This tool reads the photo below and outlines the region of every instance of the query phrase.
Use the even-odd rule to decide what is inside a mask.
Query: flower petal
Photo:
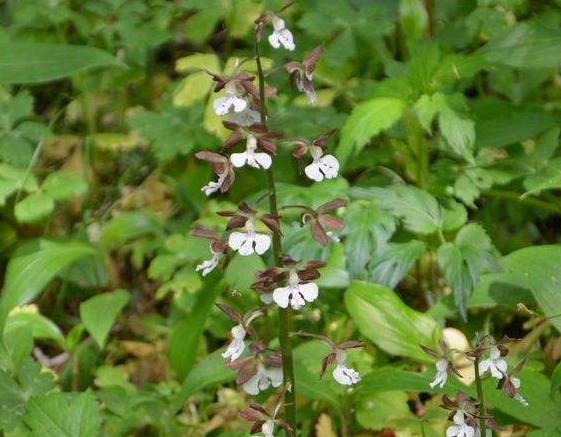
[[[234,153],[230,156],[230,160],[235,167],[243,167],[246,163],[248,159],[248,155],[246,151],[242,153]]]
[[[256,233],[254,237],[255,247],[255,252],[260,255],[266,252],[269,248],[271,244],[271,237],[268,235],[264,234]]]
[[[238,250],[244,243],[247,239],[247,235],[246,233],[238,232],[232,232],[229,237],[228,240],[228,245],[234,250]]]
[[[245,383],[242,386],[243,390],[247,393],[251,395],[256,395],[258,394],[260,390],[259,391],[260,374],[258,373],[253,376]]]
[[[288,307],[289,299],[291,293],[291,289],[288,287],[279,287],[274,290],[273,295],[273,299],[276,304],[280,307],[282,308],[286,308]]]
[[[311,302],[315,300],[318,296],[318,288],[317,284],[313,283],[307,283],[305,284],[299,284],[298,288],[300,292],[306,301]]]
[[[311,179],[318,182],[322,181],[324,179],[324,175],[323,174],[320,170],[320,166],[317,162],[312,162],[311,164],[305,167],[305,174]]]
[[[255,153],[254,155],[255,159],[259,165],[261,167],[264,169],[268,169],[271,165],[272,164],[272,160],[271,156],[265,153]]]

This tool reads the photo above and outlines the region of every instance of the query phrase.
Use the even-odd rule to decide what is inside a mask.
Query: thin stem
[[[481,378],[479,370],[479,357],[476,357],[474,362],[475,378],[479,407],[479,413],[480,419],[479,417],[480,435],[482,436],[486,436],[486,420],[485,422],[486,411],[484,399],[483,394]]]
[[[291,340],[289,336],[290,323],[290,308],[279,308],[279,341],[282,358],[283,376],[285,387],[288,387],[284,394],[285,414],[285,420],[296,433],[296,407],[295,403],[296,391],[294,379],[294,373]],[[264,76],[261,61],[259,43],[255,34],[255,50],[259,84],[260,102],[260,120],[262,124],[266,125],[266,118],[267,114],[265,98],[265,87]],[[267,184],[269,195],[269,209],[271,214],[278,215],[278,210],[274,174],[271,166],[266,171]],[[273,232],[272,240],[274,264],[278,267],[282,267],[282,248],[280,236]]]
[[[496,189],[483,190],[482,194],[488,196],[494,197],[502,199],[514,200],[529,205],[557,214],[561,214],[561,207],[554,205],[536,198],[522,197],[517,193],[504,190]]]
[[[352,422],[351,405],[351,400],[346,392],[342,401],[341,411],[341,433],[342,437],[351,437],[351,426]]]

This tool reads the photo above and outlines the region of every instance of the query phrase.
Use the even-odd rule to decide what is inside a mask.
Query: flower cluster
[[[270,207],[268,212],[259,211],[258,204],[239,203],[236,210],[218,211],[218,215],[228,220],[221,232],[198,227],[193,229],[192,234],[210,240],[211,258],[198,265],[196,269],[206,275],[221,264],[225,267],[234,252],[244,257],[252,254],[265,255],[273,247],[274,266],[255,272],[256,279],[252,287],[260,297],[261,307],[242,314],[225,304],[216,304],[235,323],[231,330],[231,341],[223,353],[227,367],[237,372],[236,382],[248,395],[255,395],[267,389],[283,386],[282,396],[293,391],[294,386],[290,380],[283,383],[283,359],[290,360],[290,354],[272,349],[261,339],[252,324],[268,311],[269,306],[278,307],[281,314],[298,311],[318,298],[320,291],[316,281],[325,262],[318,260],[295,260],[282,253],[282,217],[276,212],[293,207],[302,209],[301,226],[308,226],[312,237],[323,246],[339,241],[337,233],[344,229],[344,223],[335,216],[336,211],[348,203],[343,199],[335,199],[315,208],[302,205],[277,206],[273,173],[274,159],[282,145],[293,147],[292,154],[297,160],[298,166],[309,179],[317,182],[337,177],[340,165],[333,155],[326,153],[327,143],[336,130],[330,130],[312,140],[285,138],[281,131],[267,129],[268,116],[265,100],[275,95],[277,90],[265,84],[259,53],[259,44],[267,27],[273,26],[268,40],[273,48],[295,49],[294,37],[279,14],[283,10],[276,12],[264,12],[255,22],[258,78],[242,70],[243,62],[236,64],[233,73],[228,76],[209,73],[216,84],[213,91],[220,93],[213,103],[215,114],[224,117],[222,124],[231,132],[219,151],[200,151],[195,156],[211,164],[216,177],[201,189],[207,196],[228,191],[235,182],[237,172],[246,166],[267,172],[268,192]],[[345,387],[360,382],[360,374],[347,364],[347,349],[361,347],[363,343],[350,341],[337,344],[325,337],[318,336],[332,349],[323,361],[321,375],[333,364],[332,377]],[[292,85],[305,94],[310,103],[316,102],[316,94],[312,81],[316,65],[323,52],[322,46],[314,48],[301,62],[288,62],[284,67]],[[261,432],[266,437],[272,437],[276,424],[291,433],[290,425],[276,418],[280,402],[272,415],[255,403],[241,413],[242,417],[254,422],[253,432]],[[286,330],[279,333],[287,344],[289,334]]]
[[[447,381],[449,372],[461,377],[460,373],[456,369],[453,363],[454,356],[460,355],[474,362],[476,379],[480,379],[488,376],[499,380],[497,388],[502,390],[510,397],[527,406],[527,402],[518,391],[521,385],[520,379],[515,376],[523,367],[525,360],[520,361],[516,366],[509,371],[505,357],[510,353],[506,345],[511,339],[505,338],[497,342],[491,336],[485,336],[478,341],[473,349],[466,352],[450,349],[442,338],[439,343],[441,351],[439,352],[425,346],[421,346],[424,352],[437,359],[436,364],[436,375],[430,384],[430,388],[438,387],[443,388]],[[459,391],[454,401],[444,395],[442,407],[454,411],[449,418],[454,424],[447,429],[446,437],[472,437],[481,435],[480,424],[484,424],[488,431],[498,428],[491,414],[477,412],[476,403],[464,393]]]

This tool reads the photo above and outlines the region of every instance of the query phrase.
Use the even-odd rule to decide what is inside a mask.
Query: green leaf
[[[94,47],[57,44],[21,43],[5,43],[0,45],[0,83],[7,84],[36,83],[59,79],[87,69],[98,67],[123,65],[110,54],[100,49]]]
[[[486,45],[479,50],[478,54],[482,56],[490,63],[519,68],[558,68],[561,63],[561,36],[559,31],[546,23],[536,22],[520,23],[494,38]]]
[[[28,402],[28,411],[24,419],[31,430],[32,437],[97,437],[101,423],[97,405],[93,394],[88,391],[81,393],[65,393],[55,392],[33,398]]]
[[[390,354],[406,356],[422,362],[430,362],[431,358],[421,350],[420,345],[435,347],[439,336],[439,329],[436,321],[427,315],[416,311],[405,305],[393,291],[380,285],[359,281],[353,281],[349,290],[345,296],[345,301],[348,312],[356,323],[361,334],[372,341],[379,347]]]
[[[404,109],[404,104],[401,100],[394,98],[377,98],[359,104],[355,107],[346,122],[341,131],[340,142],[336,151],[342,168],[350,157],[359,153],[372,137],[391,127],[400,119]]]
[[[205,322],[216,299],[222,290],[218,283],[219,273],[213,273],[208,276],[202,289],[198,292],[197,301],[193,307],[192,312],[171,328],[168,340],[168,351],[171,367],[183,378],[188,375],[195,362],[201,338],[205,328]]]
[[[361,279],[366,279],[366,268],[375,253],[379,252],[384,247],[395,231],[395,222],[393,218],[374,204],[372,202],[368,204],[357,203],[353,202],[347,209],[345,215],[345,220],[347,232],[345,243],[345,252],[348,271],[352,278]]]
[[[475,125],[473,121],[467,118],[462,117],[455,108],[464,106],[463,97],[457,95],[449,96],[440,93],[436,93],[431,96],[425,94],[419,99],[415,105],[415,110],[419,118],[420,123],[427,132],[431,133],[433,119],[438,115],[439,126],[442,134],[455,153],[463,157],[469,162],[474,163],[474,158],[472,153],[475,140]]]
[[[550,396],[553,400],[554,399],[559,397],[559,390],[561,387],[561,362],[556,365],[556,366],[551,376],[550,392]]]
[[[132,211],[130,212],[125,212],[113,218],[104,225],[101,231],[101,236],[100,241],[104,246],[111,247],[117,247],[122,245],[131,239],[137,238],[146,235],[150,235],[163,236],[163,229],[157,220],[139,211]]]
[[[132,129],[136,130],[140,136],[150,141],[152,146],[152,149],[157,159],[164,160],[172,158],[179,154],[184,155],[188,154],[194,146],[193,135],[187,123],[184,115],[177,107],[177,110],[171,110],[160,113],[156,113],[145,110],[138,111],[129,118],[129,123]]]
[[[56,324],[44,316],[36,312],[22,310],[11,313],[7,319],[5,328],[4,335],[8,335],[15,330],[24,327],[29,328],[31,331],[32,337],[38,339],[47,339],[55,341],[58,344],[60,348],[64,349],[65,340],[63,334]]]
[[[84,194],[87,190],[87,183],[83,177],[71,171],[59,171],[57,172],[51,173],[46,177],[41,186],[41,190],[50,196],[53,200],[63,200],[75,195],[79,195]]]
[[[235,371],[227,369],[224,364],[224,358],[222,357],[223,349],[215,351],[196,364],[183,381],[180,391],[175,396],[172,402],[172,407],[173,411],[178,411],[189,397],[200,392],[205,388],[211,386],[216,385],[234,380],[236,375]]]
[[[92,336],[100,348],[103,349],[108,334],[118,315],[126,305],[130,298],[129,292],[125,290],[117,290],[115,291],[101,294],[95,296],[80,304],[80,317],[87,330]]]
[[[511,253],[503,258],[502,263],[506,270],[515,274],[520,284],[530,289],[536,301],[546,317],[548,317],[551,324],[561,331],[561,296],[561,245],[546,245],[524,248]]]
[[[24,304],[35,298],[61,270],[69,266],[82,257],[95,255],[99,256],[99,252],[91,246],[83,242],[70,240],[64,242],[42,239],[21,246],[7,264],[6,276],[2,298],[2,306],[8,310],[18,305]]]
[[[471,223],[463,227],[457,235],[454,243],[449,242],[440,246],[437,253],[437,258],[440,266],[443,270],[447,281],[453,291],[454,301],[464,319],[467,319],[467,302],[472,289],[477,283],[482,272],[498,269],[499,267],[495,251],[491,241],[483,229],[479,225]]]
[[[405,227],[412,232],[422,234],[431,234],[441,229],[443,222],[442,211],[437,201],[432,195],[425,191],[416,187],[401,184],[397,184],[387,188],[375,190],[375,195],[381,207],[402,220]]]
[[[561,188],[561,157],[559,157],[549,161],[545,166],[535,170],[535,173],[526,176],[523,183],[524,187],[527,191],[520,197],[525,197],[532,194],[538,194],[543,191]]]
[[[406,243],[390,243],[382,250],[381,254],[374,256],[369,266],[371,282],[386,286],[393,289],[407,273],[413,265],[418,257],[425,251],[426,245],[423,241],[412,240]]]
[[[19,223],[33,223],[42,219],[51,214],[54,209],[54,200],[47,193],[38,192],[29,195],[15,205],[14,213]]]

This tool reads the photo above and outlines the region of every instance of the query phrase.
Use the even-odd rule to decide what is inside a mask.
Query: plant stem
[[[486,411],[482,388],[481,377],[479,371],[479,357],[477,357],[474,362],[475,378],[478,399],[479,407],[479,411],[480,419],[479,417],[480,434],[482,437],[486,437],[486,420],[485,422]]]
[[[279,308],[279,341],[282,358],[283,376],[283,380],[286,387],[288,387],[284,394],[285,412],[285,420],[296,434],[296,410],[295,401],[296,389],[294,381],[294,373],[291,340],[289,336],[290,308]],[[255,50],[259,84],[260,102],[260,115],[261,123],[266,125],[266,117],[267,113],[265,99],[265,87],[264,76],[260,57],[259,42],[256,34],[255,39]],[[271,214],[278,215],[278,210],[274,174],[271,167],[266,170],[267,188],[268,186],[269,209]],[[280,235],[273,233],[272,240],[274,265],[278,267],[282,267],[282,249]]]
[[[561,207],[554,205],[542,200],[534,198],[528,197],[522,197],[517,193],[504,190],[496,189],[483,190],[482,194],[484,195],[501,199],[514,200],[532,206],[534,206],[543,210],[558,214],[561,214]]]

